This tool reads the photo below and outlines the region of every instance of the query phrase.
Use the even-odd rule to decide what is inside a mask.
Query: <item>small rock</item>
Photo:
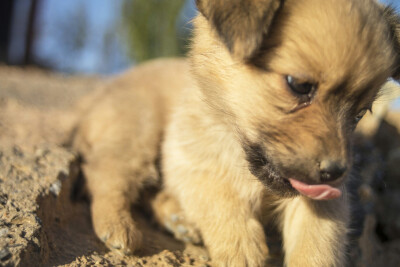
[[[60,193],[62,184],[60,180],[58,180],[52,184],[51,185],[49,189],[52,194],[57,197],[59,194]]]
[[[0,238],[6,236],[8,234],[9,230],[8,228],[1,228],[0,231]]]

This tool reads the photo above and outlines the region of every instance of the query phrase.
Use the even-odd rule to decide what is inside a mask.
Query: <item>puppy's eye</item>
[[[365,108],[363,109],[356,115],[354,119],[357,124],[363,117],[366,113],[366,112],[372,110],[369,108]]]
[[[286,80],[289,87],[294,93],[301,95],[310,95],[314,90],[316,86],[315,84],[309,82],[305,82],[299,81],[291,76],[289,74],[287,77],[286,75]]]

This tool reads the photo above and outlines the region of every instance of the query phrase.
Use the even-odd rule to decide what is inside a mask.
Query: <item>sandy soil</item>
[[[124,256],[108,250],[94,235],[90,220],[88,202],[82,191],[82,179],[79,173],[79,163],[73,151],[61,146],[66,139],[76,118],[74,106],[79,99],[91,92],[102,83],[104,79],[93,77],[74,77],[51,73],[35,69],[20,69],[0,65],[0,266],[115,266],[119,265],[136,266],[206,266],[210,265],[205,248],[180,243],[154,223],[150,213],[139,208],[133,210],[145,237],[145,247],[134,256]],[[383,117],[387,120],[372,118],[356,141],[355,153],[356,177],[351,187],[355,195],[352,230],[350,235],[352,242],[349,250],[350,266],[397,266],[400,261],[400,171],[400,114],[385,112]],[[276,267],[280,265],[279,236],[270,240]]]

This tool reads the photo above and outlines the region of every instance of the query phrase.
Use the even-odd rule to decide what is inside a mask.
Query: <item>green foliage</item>
[[[187,36],[182,36],[183,31],[178,31],[177,27],[179,15],[186,0],[129,0],[124,3],[123,25],[127,33],[130,53],[131,57],[137,62],[139,62],[158,57],[175,56],[183,55],[185,53]]]

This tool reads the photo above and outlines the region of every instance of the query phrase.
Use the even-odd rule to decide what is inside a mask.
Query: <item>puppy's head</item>
[[[380,6],[372,0],[196,0],[201,14],[195,19],[195,34],[192,52],[193,71],[196,75],[205,99],[224,122],[235,130],[244,150],[250,171],[273,191],[281,195],[292,195],[297,193],[290,183],[291,179],[301,184],[298,189],[305,185],[323,184],[329,186],[339,186],[343,181],[351,164],[350,150],[352,133],[358,122],[370,108],[382,85],[389,77],[400,78],[399,19],[393,10]]]

